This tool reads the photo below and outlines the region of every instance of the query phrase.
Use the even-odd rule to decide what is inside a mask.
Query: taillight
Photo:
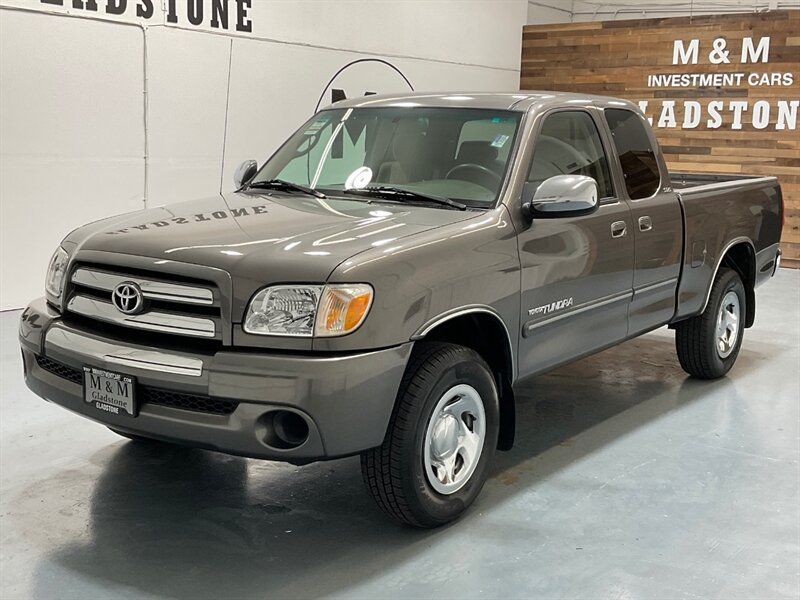
[[[781,221],[780,232],[782,233],[784,227],[785,221],[785,204],[783,195],[781,190],[779,193],[780,197],[780,223]]]

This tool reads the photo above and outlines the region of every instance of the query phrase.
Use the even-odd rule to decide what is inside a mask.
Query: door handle
[[[625,236],[627,232],[627,226],[625,221],[617,221],[611,224],[611,232],[612,238],[621,238]]]
[[[653,229],[652,221],[649,216],[643,216],[638,219],[638,223],[640,231],[644,232],[649,231]]]

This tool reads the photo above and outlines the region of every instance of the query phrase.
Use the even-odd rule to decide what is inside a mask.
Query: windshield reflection
[[[316,114],[289,139],[252,180],[251,185],[272,180],[281,180],[331,194],[348,189],[368,190],[378,186],[401,188],[418,194],[453,199],[472,207],[489,207],[497,200],[515,147],[521,114],[513,111],[431,107],[395,107],[326,110]]]

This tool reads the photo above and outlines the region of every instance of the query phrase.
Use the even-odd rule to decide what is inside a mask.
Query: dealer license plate
[[[137,413],[137,408],[135,400],[135,381],[132,377],[96,368],[84,366],[84,401],[91,404],[97,409],[111,414],[135,417]]]

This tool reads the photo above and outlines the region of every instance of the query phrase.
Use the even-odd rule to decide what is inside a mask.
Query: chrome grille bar
[[[54,349],[72,354],[76,353],[92,361],[103,360],[118,365],[140,369],[196,377],[202,376],[203,370],[203,361],[197,358],[135,348],[127,348],[121,345],[113,344],[65,330],[57,326],[48,330],[45,340],[46,351],[50,352]]]
[[[200,337],[213,338],[216,334],[216,325],[214,320],[197,316],[191,316],[155,311],[150,311],[135,315],[127,315],[119,311],[109,302],[94,298],[79,295],[75,295],[68,302],[67,309],[77,314],[94,319],[118,325],[150,331]]]
[[[187,304],[204,305],[214,305],[213,290],[189,285],[163,282],[136,276],[128,276],[91,269],[84,267],[80,267],[74,271],[71,279],[73,283],[98,290],[112,292],[117,285],[124,282],[133,281],[140,287],[145,298],[155,300],[161,300]]]

